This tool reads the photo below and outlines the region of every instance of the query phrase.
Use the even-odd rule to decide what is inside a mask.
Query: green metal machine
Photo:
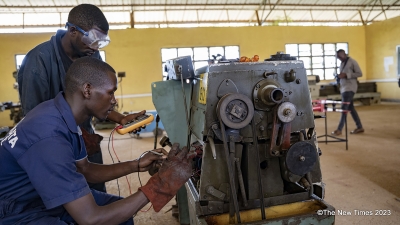
[[[178,199],[181,224],[334,224],[334,208],[324,201],[324,185],[322,181],[319,157],[320,151],[317,145],[313,113],[306,72],[302,61],[298,61],[286,54],[279,53],[263,62],[229,62],[213,64],[194,71],[190,56],[173,59],[167,62],[166,68],[169,80],[152,83],[153,102],[166,130],[170,143],[178,142],[182,146],[190,146],[198,153],[193,162],[193,175],[178,194]]]

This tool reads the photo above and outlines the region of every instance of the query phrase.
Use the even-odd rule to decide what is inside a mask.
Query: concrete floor
[[[366,225],[371,224],[400,224],[400,170],[399,166],[400,160],[400,104],[384,103],[378,105],[357,107],[362,122],[365,129],[365,134],[349,135],[349,150],[345,151],[345,143],[320,143],[322,154],[321,159],[323,179],[326,184],[326,193],[325,200],[339,210],[351,212],[348,216],[336,215],[336,224],[361,224]],[[133,139],[127,135],[123,136],[116,134],[114,144],[115,149],[121,161],[136,159],[142,152],[153,148],[153,138]],[[178,225],[177,220],[173,218],[168,210],[174,202],[173,200],[157,214],[152,209],[147,212],[139,212],[135,218],[135,224],[165,224]],[[370,216],[356,215],[355,210],[365,211],[390,210],[391,216]],[[340,115],[336,113],[328,113],[328,133],[336,128]],[[126,178],[119,178],[119,184],[122,196],[130,195]],[[133,193],[139,186],[137,174],[133,174],[127,177]],[[101,143],[105,163],[112,163],[107,149],[108,137]],[[107,182],[107,192],[118,195],[118,191],[116,181]],[[324,120],[319,118],[316,122],[317,131],[320,136],[324,131]],[[146,173],[141,173],[140,175],[143,185],[150,176]],[[348,121],[349,131],[355,128],[353,120],[349,116]],[[109,130],[102,130],[97,133],[109,137]]]

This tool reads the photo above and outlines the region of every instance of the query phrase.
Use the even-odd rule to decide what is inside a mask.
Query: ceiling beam
[[[373,18],[368,22],[371,22],[375,20],[375,19],[390,8],[391,6],[389,6],[388,7]],[[398,0],[391,5],[394,6],[392,5],[396,5],[400,0]]]
[[[265,9],[265,8],[267,4],[266,5],[266,0],[263,0],[262,3],[263,7],[261,17],[262,19],[264,17]],[[260,26],[262,25],[262,21],[260,19],[260,24],[259,22]],[[258,11],[260,9],[261,5],[260,6],[256,11]],[[271,8],[270,9],[271,11]]]
[[[206,6],[207,7],[211,7],[215,6],[222,7],[234,7],[243,6],[243,4],[237,3],[230,3],[222,4],[218,3],[198,4],[176,4],[170,3],[172,4],[100,4],[96,6],[101,7],[145,7],[143,6],[150,7],[180,7],[185,6],[202,7]],[[301,6],[302,7],[319,7],[323,8],[327,7],[332,8],[334,7],[339,8],[358,8],[367,7],[369,4],[297,4],[281,3],[280,6],[287,7]],[[0,8],[33,8],[31,7],[40,8],[72,8],[77,5],[56,5],[52,6],[48,5],[10,5],[4,4],[0,6]],[[396,2],[392,4],[383,4],[382,7],[391,7],[397,4]],[[251,4],[247,3],[246,6],[250,6],[256,8],[260,6],[260,4]],[[273,3],[268,3],[266,1],[264,5],[272,7],[277,5]]]
[[[314,22],[313,13],[312,15],[312,10],[310,10],[310,14],[312,22]]]
[[[230,21],[221,21],[215,20],[217,21],[167,21],[169,22],[163,21],[145,22],[141,22],[135,21],[135,28],[139,25],[153,25],[166,24],[170,25],[177,24],[213,24],[224,23],[229,24]],[[20,25],[2,25],[1,24],[0,29],[9,28],[21,28],[24,26],[24,28],[30,28],[51,27],[59,27],[59,24],[36,25]],[[313,20],[315,21],[307,20],[303,20],[299,21],[293,21],[289,23],[338,23],[338,21],[334,20],[327,21],[323,20]],[[110,27],[111,26],[123,25],[130,26],[130,22],[125,22],[127,23],[120,22],[122,23],[109,23]],[[239,20],[235,21],[231,21],[231,22],[238,23],[248,23],[248,20]],[[362,23],[362,21],[358,21],[346,22],[348,21],[340,22],[339,20],[339,23]],[[275,20],[267,20],[264,22],[275,22]]]
[[[335,16],[337,21],[339,21],[338,14],[337,16],[337,12],[338,11],[334,10]]]
[[[366,24],[362,16],[362,14],[360,10],[359,11],[359,15],[363,25],[367,25]]]
[[[266,21],[269,16],[273,11],[278,4],[279,4],[281,0],[278,0],[270,10],[268,14],[266,16],[261,22],[262,25],[265,21]]]
[[[380,3],[383,14],[384,12],[385,19],[387,19],[386,13],[382,4],[382,0],[380,0]]]
[[[130,13],[130,24],[131,28],[134,28],[135,24],[134,17],[134,13],[133,9]]]
[[[375,0],[373,6],[372,4],[372,8],[370,9],[368,14],[365,20],[367,21],[370,15],[373,10],[375,5],[376,5],[377,0]]]
[[[191,8],[187,6],[186,9],[179,8],[173,9],[175,8],[167,9],[148,9],[144,10],[140,9],[135,9],[134,7],[124,10],[116,9],[112,9],[108,8],[107,10],[101,10],[104,12],[118,12],[129,11],[133,10],[137,12],[158,11],[160,12],[165,10],[170,11],[177,11],[196,10],[213,11],[230,10],[251,11],[255,10],[250,8],[248,9],[226,8],[220,9],[222,8],[204,8],[206,9]],[[281,5],[275,7],[275,10],[300,11],[311,11],[342,10],[346,10],[355,11],[354,17],[358,15],[358,10],[361,10],[356,8],[350,9],[339,9],[327,7],[323,9],[315,8],[282,8]],[[17,8],[9,8],[4,6],[0,6],[0,13],[33,13],[37,12],[38,13],[42,13],[40,10],[40,7],[34,7],[36,12],[29,11],[27,9],[32,9],[31,7]],[[48,11],[49,8],[42,8],[48,10],[43,13],[55,13],[61,12],[68,13],[70,8],[64,8],[66,10],[57,10],[57,8],[62,8],[64,7],[50,7],[55,9],[52,11]],[[394,5],[384,10],[387,11],[400,11],[400,5]],[[371,10],[367,11],[377,11],[382,12],[382,9],[376,7]],[[365,9],[361,11],[366,11]]]
[[[289,24],[286,12],[284,9],[284,13],[286,24],[288,25]]]
[[[261,26],[261,22],[259,17],[258,10],[255,10],[255,13],[257,21],[258,26]]]
[[[348,21],[350,21],[362,11],[360,10],[363,10],[364,9],[372,3],[374,2],[374,0],[370,0],[366,5],[367,6],[361,7],[363,8],[358,9],[358,12],[354,14],[351,18],[348,19]]]

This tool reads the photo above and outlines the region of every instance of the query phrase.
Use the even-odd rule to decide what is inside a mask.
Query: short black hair
[[[103,13],[97,6],[89,4],[82,4],[73,8],[69,13],[68,18],[68,22],[80,27],[86,31],[90,30],[93,26],[95,26],[99,27],[102,31],[107,32],[108,32],[109,28],[109,26],[108,22]]]
[[[93,87],[101,87],[105,84],[108,79],[108,72],[115,73],[115,70],[108,64],[99,59],[91,57],[82,57],[74,61],[68,70],[66,74],[65,81],[65,94],[70,95],[76,91],[86,83],[90,83]]]
[[[337,52],[337,54],[341,52],[345,53],[346,54],[345,50],[341,49],[340,48]]]

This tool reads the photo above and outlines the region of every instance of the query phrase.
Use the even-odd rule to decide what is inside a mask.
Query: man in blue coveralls
[[[50,40],[40,44],[28,52],[22,63],[21,67],[18,72],[18,77],[19,91],[23,113],[25,115],[35,107],[42,102],[55,98],[58,93],[64,90],[65,82],[64,84],[65,75],[68,69],[75,60],[82,57],[91,57],[101,59],[98,49],[105,47],[110,41],[108,34],[109,26],[108,22],[101,10],[96,6],[89,4],[82,4],[75,7],[69,12],[68,21],[66,24],[67,30],[59,30]],[[81,125],[81,126],[90,161],[96,163],[103,163],[99,142],[103,138],[95,135],[91,123],[91,117]],[[138,114],[133,114],[125,116],[115,111],[111,111],[107,119],[123,125],[141,115],[145,113],[144,111]],[[100,191],[106,191],[104,183],[98,184],[90,184],[90,187]]]
[[[79,125],[92,116],[103,120],[109,116],[116,103],[114,94],[117,88],[117,80],[114,69],[103,61],[90,57],[85,57],[76,60],[71,66],[66,75],[65,84],[65,92],[60,92],[54,99],[41,103],[27,114],[7,135],[1,143],[0,150],[0,225],[17,224],[122,224],[133,224],[132,216],[150,201],[157,212],[171,200],[178,190],[189,178],[191,174],[191,159],[194,154],[188,154],[188,149],[184,146],[181,150],[178,144],[174,144],[166,159],[160,168],[139,191],[124,199],[88,188],[87,182],[106,182],[131,173],[147,171],[150,167],[166,157],[150,153],[145,154],[141,159],[108,165],[95,164],[88,161],[86,150]],[[156,149],[158,153],[168,154],[164,149]]]

